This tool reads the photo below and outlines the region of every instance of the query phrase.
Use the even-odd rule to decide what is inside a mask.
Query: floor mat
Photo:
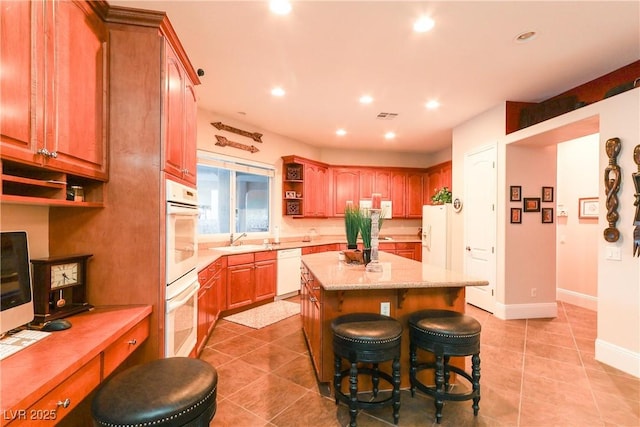
[[[289,317],[300,313],[300,304],[282,300],[267,304],[245,311],[225,317],[224,320],[243,325],[256,329],[259,329]]]

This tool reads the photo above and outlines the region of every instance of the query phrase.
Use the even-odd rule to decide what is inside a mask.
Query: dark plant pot
[[[368,249],[363,249],[363,257],[364,265],[367,265],[371,260],[371,250],[370,248]]]
[[[354,250],[358,249],[358,245],[356,244],[347,244],[347,249],[350,250]]]

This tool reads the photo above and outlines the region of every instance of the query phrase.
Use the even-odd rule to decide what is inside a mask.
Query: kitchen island
[[[364,265],[351,265],[339,260],[339,252],[325,252],[303,256],[301,271],[301,314],[304,332],[319,383],[330,383],[333,376],[333,356],[331,323],[336,317],[353,312],[370,312],[377,313],[388,310],[388,315],[400,321],[403,327],[401,358],[401,387],[409,388],[409,337],[408,318],[411,313],[422,309],[435,308],[465,312],[465,286],[488,286],[487,280],[469,277],[457,272],[436,267],[388,253],[380,252],[379,259],[383,266],[383,271],[379,273],[366,272]],[[463,368],[465,363],[461,358],[453,363]],[[389,369],[384,364],[382,369]]]

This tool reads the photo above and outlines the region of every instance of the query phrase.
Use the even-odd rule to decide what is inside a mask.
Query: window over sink
[[[256,238],[269,235],[271,224],[271,194],[275,169],[272,165],[263,164],[242,159],[238,159],[198,150],[197,183],[199,202],[199,214],[198,229],[199,237],[212,240],[238,233],[253,233]]]

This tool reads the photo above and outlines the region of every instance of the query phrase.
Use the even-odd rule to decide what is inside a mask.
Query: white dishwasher
[[[287,298],[296,295],[300,289],[301,248],[292,248],[290,249],[282,249],[277,251],[277,273],[276,300]]]

